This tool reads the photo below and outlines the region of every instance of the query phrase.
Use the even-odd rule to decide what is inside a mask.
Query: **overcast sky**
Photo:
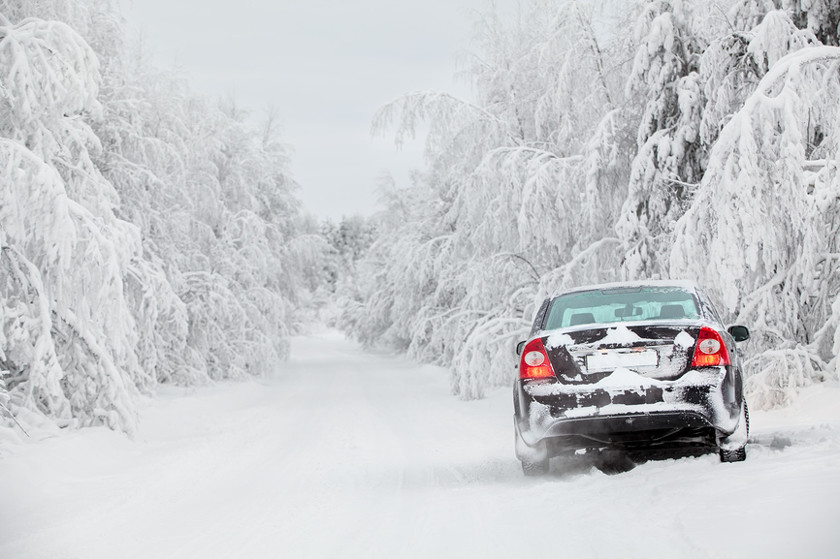
[[[282,122],[282,137],[293,149],[292,173],[302,186],[299,195],[308,210],[317,216],[336,218],[357,213],[368,214],[375,210],[377,178],[388,170],[401,185],[407,183],[407,168],[422,165],[420,141],[396,151],[390,138],[371,138],[370,121],[377,108],[402,94],[419,89],[439,89],[469,97],[469,85],[455,78],[458,55],[470,47],[476,13],[487,9],[489,0],[415,0],[410,2],[391,0],[245,0],[222,2],[205,0],[122,0],[131,34],[142,33],[145,46],[157,66],[182,70],[195,92],[215,97],[233,93],[239,105],[259,118],[273,106]]]

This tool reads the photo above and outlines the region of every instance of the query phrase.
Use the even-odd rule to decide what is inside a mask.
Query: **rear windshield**
[[[559,296],[552,300],[544,330],[597,323],[631,322],[664,319],[668,320],[695,319],[700,317],[697,302],[694,295],[690,292],[678,287],[628,287],[578,292]]]

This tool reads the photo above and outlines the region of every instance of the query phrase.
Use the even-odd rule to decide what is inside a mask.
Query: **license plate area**
[[[652,349],[621,349],[603,350],[587,355],[585,358],[586,372],[591,373],[596,373],[612,371],[621,367],[631,369],[654,367],[658,366],[658,352]]]

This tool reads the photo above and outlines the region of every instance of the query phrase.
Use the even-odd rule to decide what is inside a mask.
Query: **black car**
[[[600,285],[577,289],[546,299],[537,312],[529,339],[518,344],[519,372],[514,388],[515,450],[526,476],[548,472],[550,458],[583,450],[623,449],[628,451],[682,448],[718,451],[722,462],[745,460],[749,423],[742,385],[743,376],[736,343],[749,339],[749,330],[743,326],[724,327],[717,311],[695,285],[682,282],[650,282]]]

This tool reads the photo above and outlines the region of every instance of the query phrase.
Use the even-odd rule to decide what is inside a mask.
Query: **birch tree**
[[[638,45],[626,91],[627,99],[643,99],[637,138],[637,151],[634,159],[626,198],[617,227],[617,233],[625,244],[626,256],[624,267],[627,277],[661,277],[667,273],[667,265],[657,257],[668,244],[672,223],[681,216],[691,195],[690,189],[701,177],[705,166],[706,150],[699,135],[705,100],[699,69],[700,57],[706,46],[705,39],[694,31],[695,13],[703,7],[681,2],[674,3],[653,0],[644,4],[636,21],[635,34]]]
[[[102,148],[85,119],[102,113],[97,98],[99,83],[98,59],[82,38],[64,23],[30,19],[14,25],[3,17],[0,21],[0,79],[4,87],[0,108],[0,226],[2,230],[2,265],[6,273],[2,293],[4,346],[0,351],[7,389],[16,405],[38,410],[59,419],[65,424],[105,424],[130,431],[134,421],[132,399],[136,386],[146,386],[152,381],[136,360],[137,330],[125,300],[123,282],[130,261],[140,254],[140,238],[136,227],[116,217],[117,194],[92,163],[91,153]]]
[[[751,377],[748,381],[749,394],[756,406],[766,407],[789,403],[800,387],[837,375],[838,319],[840,283],[837,250],[840,183],[838,179],[838,103],[825,101],[840,95],[840,51],[834,47],[811,47],[797,50],[776,61],[740,110],[726,123],[712,152],[709,167],[691,207],[679,221],[671,260],[672,272],[695,277],[715,291],[732,317],[755,328]],[[780,12],[768,14],[765,21],[788,16]]]
[[[277,140],[270,119],[261,131],[247,126],[232,105],[213,106],[191,93],[183,81],[154,70],[124,52],[120,20],[108,1],[47,0],[34,2],[7,1],[3,6],[14,19],[0,14],[0,311],[0,401],[5,422],[10,412],[35,422],[50,419],[62,426],[103,425],[132,432],[135,418],[135,395],[163,382],[192,383],[269,374],[287,353],[287,336],[299,320],[298,310],[317,283],[316,265],[326,245],[299,209],[285,145]]]
[[[386,224],[367,258],[366,287],[346,310],[345,324],[366,343],[384,342],[451,369],[454,392],[464,397],[479,397],[485,388],[510,378],[496,364],[508,362],[509,344],[539,298],[564,288],[618,278],[693,277],[724,300],[732,317],[754,326],[756,336],[747,354],[755,376],[747,383],[756,407],[788,403],[798,387],[833,375],[837,364],[836,210],[834,125],[836,68],[824,54],[812,61],[794,56],[835,40],[836,12],[822,1],[752,0],[700,3],[655,1],[613,5],[613,12],[633,21],[606,43],[578,2],[529,3],[516,25],[505,28],[490,14],[482,18],[480,50],[469,70],[476,97],[467,103],[443,93],[413,93],[382,109],[377,124],[396,123],[397,142],[421,120],[429,121],[428,166],[411,187],[391,193],[388,212],[402,217]],[[610,61],[630,59],[632,67],[610,66]]]
[[[367,319],[357,315],[351,327],[363,341],[376,331],[406,347],[412,356],[451,367],[453,391],[463,397],[480,397],[488,386],[506,381],[509,374],[506,357],[518,335],[526,328],[543,275],[550,272],[578,277],[579,266],[562,267],[577,251],[592,245],[590,260],[596,262],[602,248],[616,248],[600,242],[605,234],[613,237],[609,203],[600,215],[590,210],[586,199],[612,200],[609,191],[620,187],[606,179],[618,169],[615,145],[625,137],[618,131],[590,144],[586,139],[594,130],[613,131],[620,118],[603,119],[602,107],[616,102],[622,76],[610,57],[612,45],[595,32],[590,7],[577,2],[532,2],[522,7],[519,21],[508,29],[491,13],[480,21],[479,50],[467,67],[476,89],[476,100],[468,102],[440,92],[414,92],[386,106],[375,119],[378,130],[395,124],[397,142],[414,132],[417,122],[426,121],[430,129],[427,139],[429,171],[417,176],[413,188],[395,192],[394,196],[421,197],[420,212],[383,233],[385,238],[374,245],[370,259],[377,258],[384,270],[376,273],[376,296],[366,297],[355,311],[360,316],[373,306],[388,312],[367,314],[380,328],[371,329]],[[400,316],[411,317],[406,326],[399,323]]]

